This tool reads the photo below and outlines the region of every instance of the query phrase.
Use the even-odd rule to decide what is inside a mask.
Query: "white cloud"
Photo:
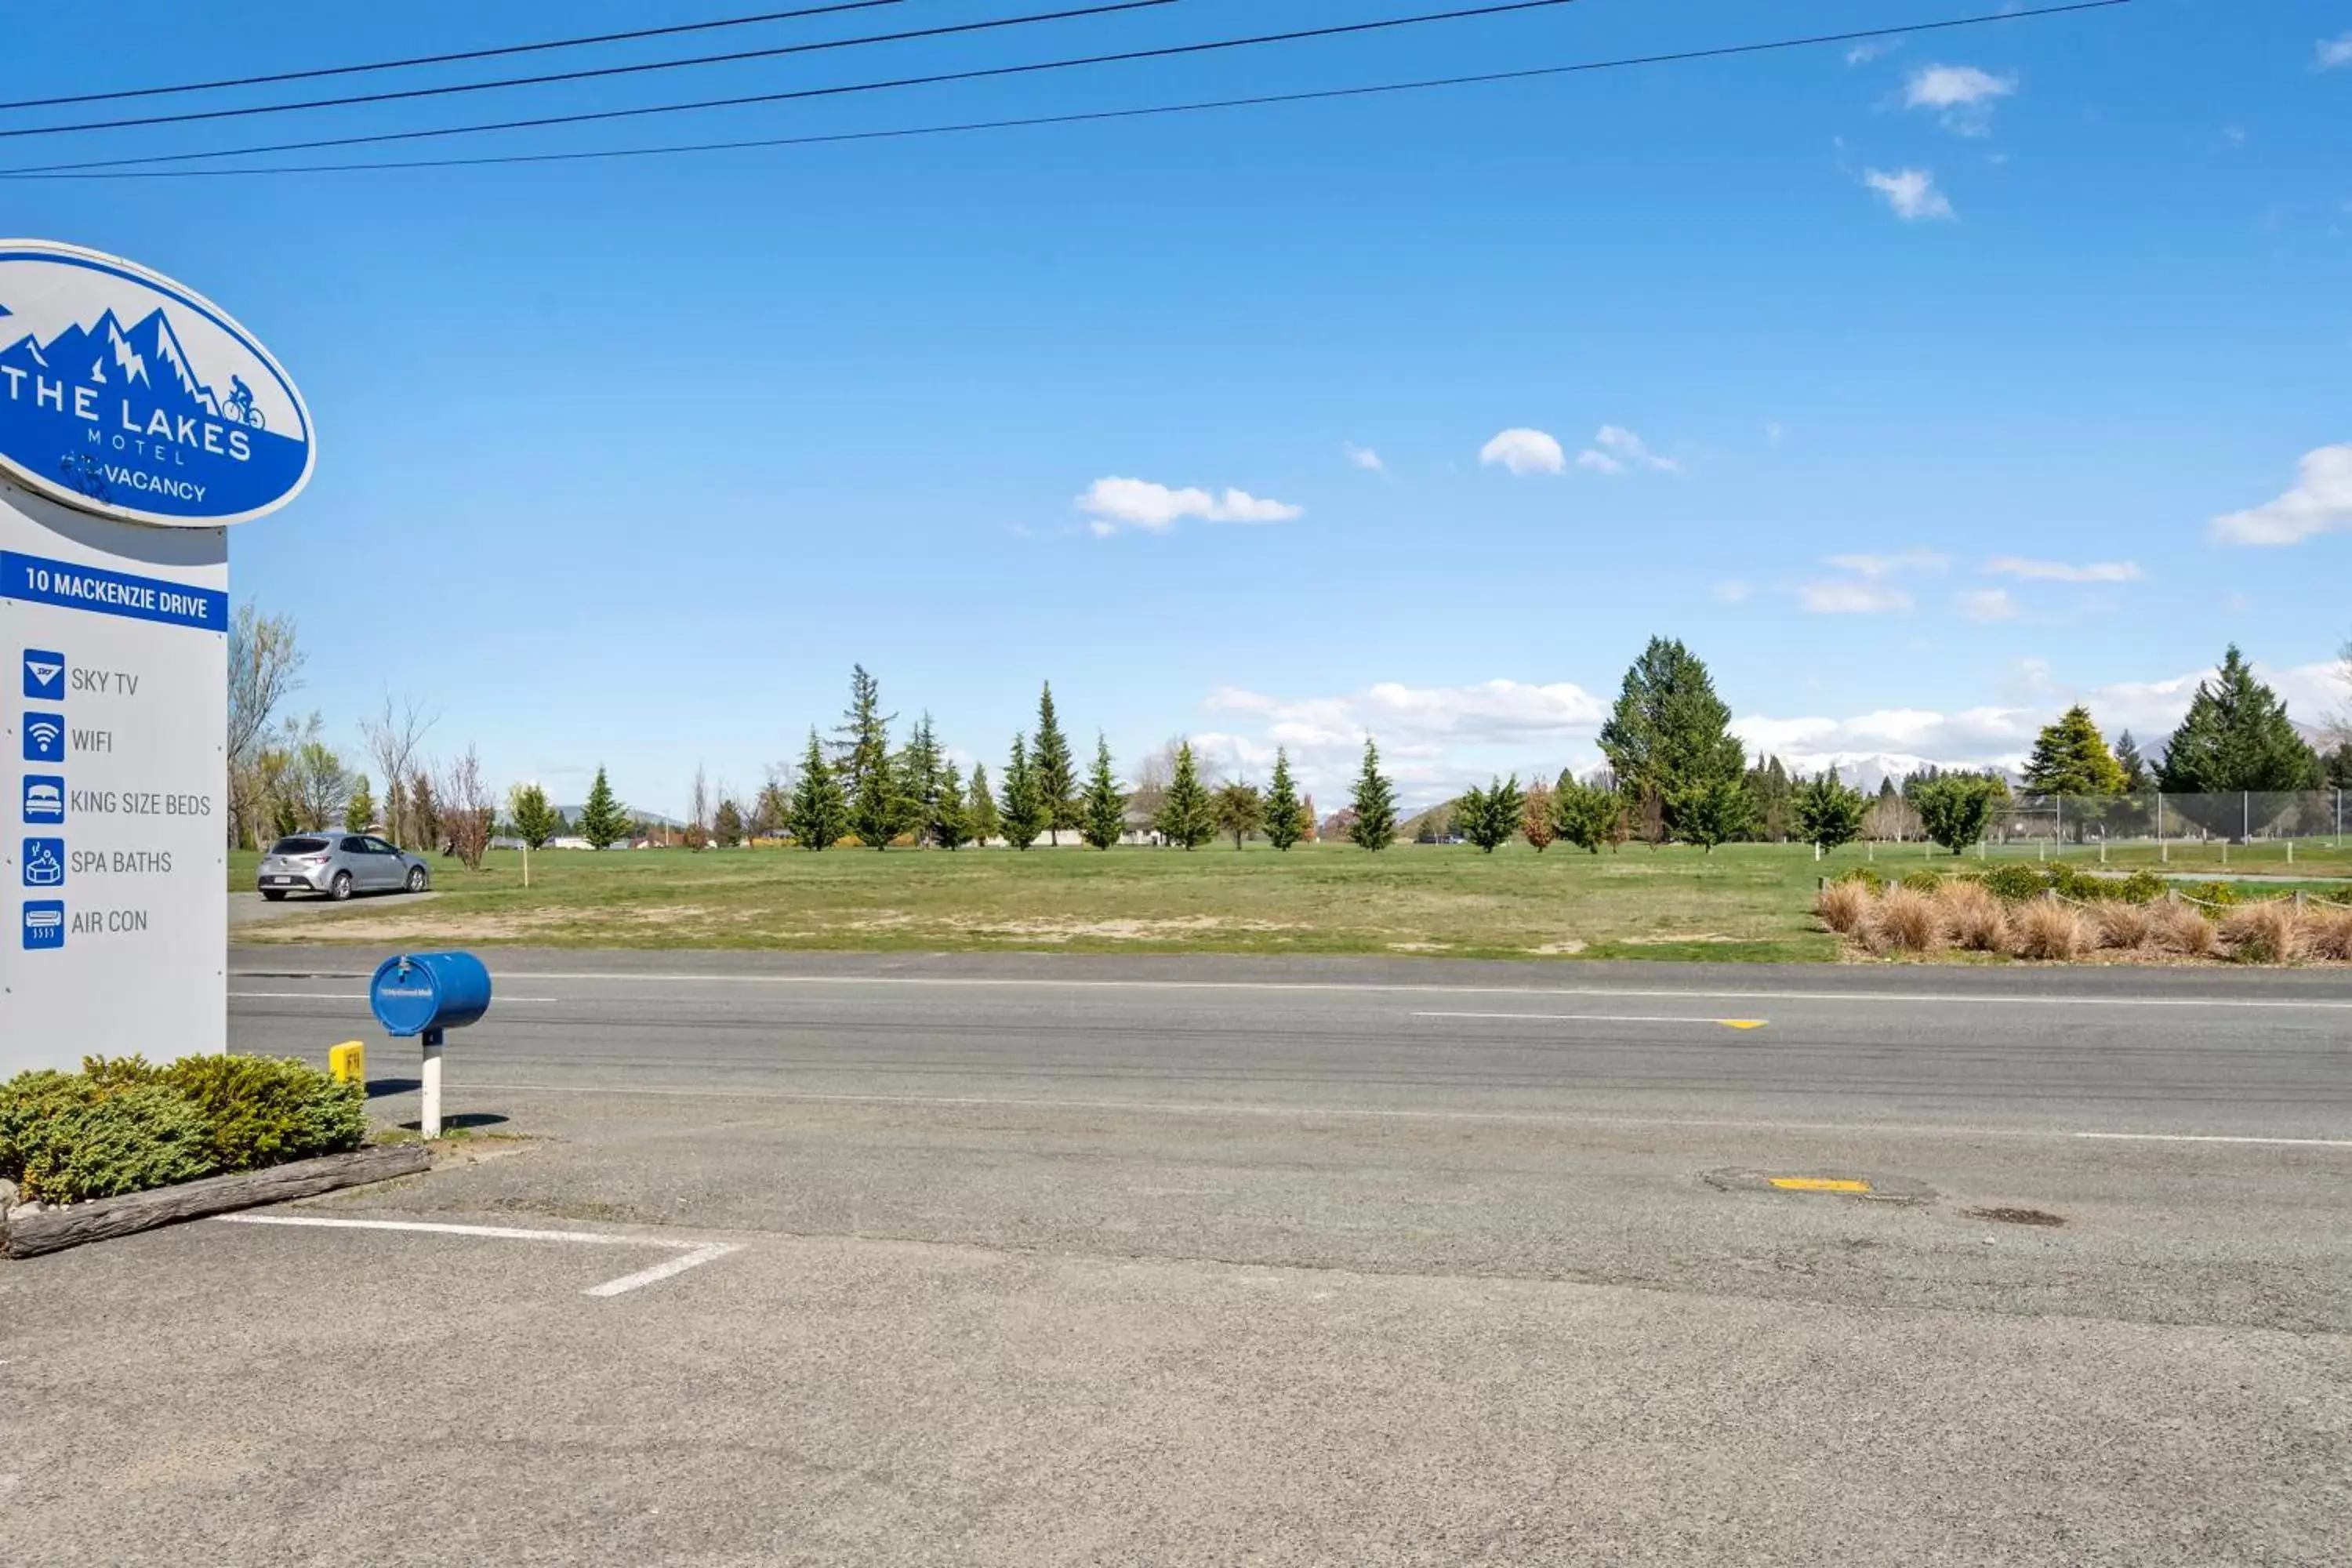
[[[1908,611],[1914,607],[1914,600],[1906,591],[1878,582],[1829,580],[1805,584],[1798,589],[1801,605],[1809,613],[1826,615],[1870,615]]]
[[[1679,471],[1679,463],[1654,453],[1636,434],[1623,427],[1610,425],[1601,427],[1594,438],[1596,446],[1579,452],[1578,466],[1607,474],[1622,474],[1631,467],[1666,472]]]
[[[1998,100],[2015,94],[2017,83],[2013,77],[1997,77],[1973,66],[1927,65],[1913,72],[1905,85],[1904,101],[1906,108],[1934,110],[1946,127],[1964,135],[1981,135],[1989,132],[1991,111]]]
[[[1410,804],[1428,804],[1498,772],[1518,771],[1524,779],[1539,768],[1556,769],[1598,729],[1604,708],[1589,691],[1570,682],[1538,684],[1500,679],[1466,686],[1421,687],[1388,681],[1343,696],[1289,700],[1234,687],[1219,688],[1206,701],[1211,711],[1251,717],[1257,733],[1194,736],[1196,746],[1209,747],[1235,772],[1265,775],[1277,747],[1286,750],[1306,787],[1337,797],[1353,776],[1366,736],[1376,736],[1385,763]]]
[[[2352,32],[2347,32],[2333,39],[2320,41],[2317,46],[2316,68],[2323,70],[2352,66]]]
[[[1357,446],[1351,443],[1344,447],[1345,456],[1352,467],[1370,472],[1384,474],[1388,471],[1385,463],[1375,450]]]
[[[1936,188],[1932,172],[1908,168],[1890,174],[1874,169],[1864,172],[1864,184],[1885,196],[1896,216],[1906,221],[1952,219],[1957,216],[1948,199]]]
[[[2290,545],[2326,532],[2352,531],[2352,442],[2317,448],[2299,459],[2299,484],[2269,502],[2255,508],[2215,518],[2210,526],[2211,536],[2221,542],[2251,545]]]
[[[1949,569],[1951,558],[1943,552],[1922,547],[1916,547],[1900,552],[1874,553],[1864,552],[1839,554],[1822,558],[1825,565],[1869,577],[1884,577],[1915,573],[1938,575]]]
[[[2023,580],[2107,584],[2139,581],[2144,574],[2137,562],[2097,562],[2080,564],[2004,555],[1988,559],[1982,569],[1987,574],[2013,576]]]
[[[1901,42],[1889,40],[1867,42],[1856,45],[1848,50],[1843,58],[1849,67],[1863,65],[1899,48]]]
[[[1558,475],[1567,470],[1566,454],[1557,439],[1546,432],[1528,427],[1513,427],[1501,432],[1487,442],[1479,454],[1481,465],[1504,467],[1516,477],[1542,474]]]
[[[1753,585],[1745,581],[1734,579],[1717,583],[1710,590],[1711,595],[1717,602],[1729,604],[1743,602],[1750,598],[1754,592]]]
[[[1230,523],[1267,523],[1292,521],[1303,515],[1305,509],[1229,488],[1219,496],[1197,488],[1176,489],[1139,479],[1115,477],[1097,479],[1075,503],[1096,520],[1088,525],[1096,534],[1108,536],[1124,526],[1163,532],[1185,519]]]
[[[1972,620],[1990,623],[2016,619],[2022,613],[2016,602],[2006,589],[1965,590],[1957,595],[1957,601],[1963,614]]]

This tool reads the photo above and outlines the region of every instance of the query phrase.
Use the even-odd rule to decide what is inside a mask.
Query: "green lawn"
[[[1228,845],[1199,850],[866,851],[546,851],[531,858],[532,886],[523,887],[520,855],[494,854],[479,874],[446,858],[436,865],[436,900],[371,898],[238,930],[238,941],[351,941],[387,946],[437,943],[835,950],[1021,950],[1292,953],[1424,953],[1448,956],[1827,960],[1838,951],[1809,913],[1817,876],[1871,860],[1889,873],[1954,861],[1914,846],[1845,848],[1820,865],[1803,846],[1727,846],[1714,853],[1634,846],[1596,857],[1558,847],[1540,856],[1518,844],[1489,857],[1465,847],[1402,846],[1378,856],[1340,845],[1305,845],[1285,856],[1257,844],[1238,852]],[[2317,878],[2352,878],[2352,854],[2305,844],[2294,870]],[[2230,871],[2286,871],[2283,851],[2263,846],[2231,851]],[[2219,850],[2175,851],[2174,871],[2220,871]],[[231,886],[250,889],[255,857],[232,856]],[[2111,864],[2126,867],[2154,858],[2116,850]]]

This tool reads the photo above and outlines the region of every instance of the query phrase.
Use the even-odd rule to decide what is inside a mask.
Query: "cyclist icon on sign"
[[[266,427],[266,420],[258,408],[255,406],[251,389],[240,377],[233,375],[231,395],[224,404],[222,413],[231,421],[258,430]]]

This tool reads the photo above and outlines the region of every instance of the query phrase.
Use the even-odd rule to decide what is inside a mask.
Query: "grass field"
[[[541,852],[524,888],[519,854],[494,853],[478,874],[446,858],[436,865],[436,900],[364,899],[238,929],[238,940],[831,950],[1034,950],[1805,961],[1834,958],[1839,948],[1810,914],[1817,877],[1871,860],[1889,873],[1954,861],[1915,846],[1850,847],[1818,865],[1806,847],[1729,845],[1714,853],[1634,846],[1597,857],[1556,847],[1541,857],[1517,844],[1489,858],[1465,847],[1402,846],[1378,856],[1339,845],[1305,845],[1288,854],[1226,846],[1198,850],[867,851]],[[2298,846],[2294,875],[2352,879],[2352,848],[2332,851],[2322,840]],[[2276,845],[2231,849],[2229,874],[2286,874],[2284,853]],[[2168,870],[2220,875],[2219,847],[2174,847]],[[256,857],[232,856],[231,888],[250,890]],[[2116,848],[2111,866],[2153,863],[2155,852]]]

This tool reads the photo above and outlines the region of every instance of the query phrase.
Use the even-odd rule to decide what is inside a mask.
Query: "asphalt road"
[[[0,1530],[40,1561],[827,1563],[2342,1563],[2352,1473],[2352,975],[514,952],[494,955],[500,1000],[448,1049],[449,1109],[497,1133],[430,1177],[291,1210],[299,1216],[593,1237],[208,1224],[0,1269]],[[233,955],[232,1036],[240,1049],[307,1054],[365,1037],[383,1115],[414,1117],[412,1048],[373,1033],[350,952],[269,949]],[[614,1296],[583,1294],[667,1258],[681,1270]],[[1871,1183],[1871,1195],[1770,1188],[1769,1178]]]

